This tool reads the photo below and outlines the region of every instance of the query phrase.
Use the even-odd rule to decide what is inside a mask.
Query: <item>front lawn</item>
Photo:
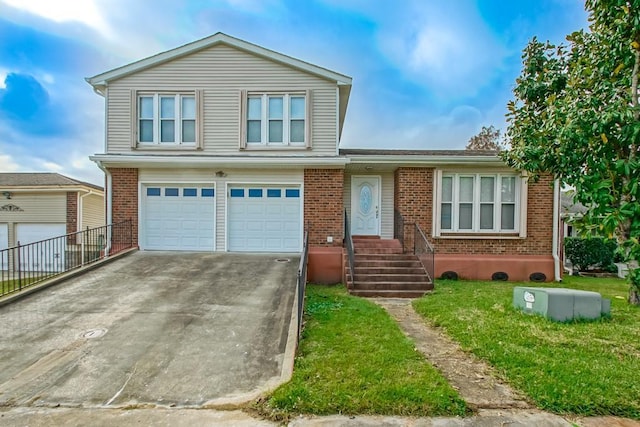
[[[350,296],[342,286],[330,287],[308,285],[307,290],[305,316],[305,326],[297,357],[292,380],[275,391],[259,408],[263,415],[283,419],[294,414],[375,414],[424,416],[465,414],[466,406],[464,402],[441,375],[433,368],[415,348],[412,342],[405,337],[397,325],[382,308],[365,299]]]
[[[540,408],[558,413],[589,415],[610,414],[640,419],[640,309],[629,305],[626,301],[628,286],[625,281],[617,279],[586,278],[567,276],[562,284],[545,284],[544,286],[564,287],[595,291],[612,300],[611,318],[590,322],[556,323],[537,316],[527,315],[512,308],[512,293],[514,286],[523,285],[505,282],[441,281],[436,283],[435,292],[414,302],[414,308],[430,322],[441,327],[466,350],[489,362],[509,383],[529,396]]]

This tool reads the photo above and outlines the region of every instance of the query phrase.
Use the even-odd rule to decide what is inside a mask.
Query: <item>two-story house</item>
[[[301,251],[305,229],[309,232],[311,281],[342,281],[345,210],[350,218],[350,235],[378,237],[381,241],[399,237],[406,249],[413,244],[413,223],[417,223],[435,249],[436,275],[452,271],[465,278],[490,278],[494,272],[505,272],[510,279],[528,280],[532,273],[541,273],[550,281],[557,270],[555,190],[550,179],[530,184],[522,174],[505,166],[494,153],[461,151],[422,151],[339,149],[352,83],[352,78],[217,32],[211,36],[86,79],[105,100],[106,128],[104,153],[91,156],[107,176],[107,222],[133,219],[135,237],[141,250],[214,251],[293,253]]]

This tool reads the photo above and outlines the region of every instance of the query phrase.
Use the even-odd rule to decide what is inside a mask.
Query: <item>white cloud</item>
[[[10,155],[2,154],[0,154],[0,170],[3,171],[8,172],[12,172],[20,170],[20,167],[14,160]]]
[[[80,22],[104,34],[108,34],[110,32],[107,24],[103,18],[94,0],[69,1],[67,0],[1,0],[5,3],[13,7],[58,23],[71,21]]]

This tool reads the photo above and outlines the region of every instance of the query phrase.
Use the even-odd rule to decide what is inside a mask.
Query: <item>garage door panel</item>
[[[144,233],[145,249],[168,250],[210,251],[214,250],[215,219],[215,193],[211,186],[203,187],[189,184],[185,185],[168,184],[170,185],[149,185],[144,193],[145,197],[143,201]]]
[[[228,214],[228,250],[233,251],[299,252],[301,246],[301,208],[300,189],[287,186],[278,187],[271,185],[263,187],[255,185],[243,187],[230,187],[227,210]],[[291,194],[287,199],[286,194]]]

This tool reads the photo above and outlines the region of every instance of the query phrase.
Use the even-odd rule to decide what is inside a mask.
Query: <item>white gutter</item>
[[[97,164],[122,165],[128,167],[143,166],[186,167],[184,166],[199,167],[269,167],[281,169],[302,167],[306,166],[313,167],[323,166],[328,167],[343,167],[351,161],[345,157],[316,157],[294,156],[288,157],[264,156],[243,157],[221,156],[204,156],[182,157],[174,155],[96,155],[88,157]]]
[[[497,157],[493,156],[450,155],[350,155],[346,155],[350,160],[350,164],[376,164],[413,165],[430,166],[453,165],[469,164],[470,165],[487,164],[504,167],[505,163]]]
[[[105,173],[106,179],[105,192],[106,198],[106,210],[107,240],[107,245],[105,249],[105,256],[108,256],[111,248],[111,230],[109,226],[112,222],[112,176],[108,169],[99,161],[94,160],[99,168]]]
[[[552,254],[554,261],[554,269],[555,281],[560,282],[562,281],[561,273],[560,269],[559,248],[559,225],[560,195],[560,191],[559,182],[556,178],[554,181],[554,191],[553,214],[553,233]]]

